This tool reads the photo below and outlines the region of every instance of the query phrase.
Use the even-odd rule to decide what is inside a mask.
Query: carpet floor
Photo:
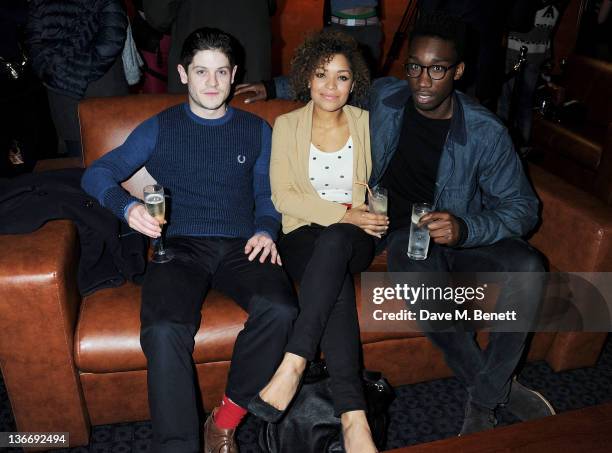
[[[455,436],[461,428],[466,392],[456,378],[448,378],[396,388],[396,398],[390,408],[390,423],[386,448],[390,449],[442,439]],[[557,412],[561,412],[604,403],[612,400],[612,336],[609,336],[600,359],[594,367],[554,373],[544,361],[525,364],[518,379],[526,385],[539,391],[550,400]],[[97,426],[93,427],[89,446],[58,450],[57,453],[148,453],[152,431],[150,421]],[[258,435],[261,424],[255,417],[248,417],[238,430],[238,437],[241,453],[263,453],[258,444]],[[15,425],[5,386],[0,375],[0,431],[15,431]],[[517,419],[502,410],[498,412],[501,425],[516,423]],[[6,449],[7,453],[19,452],[21,449]]]

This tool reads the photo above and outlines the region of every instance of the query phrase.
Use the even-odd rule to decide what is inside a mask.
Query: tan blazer
[[[345,205],[321,199],[309,180],[309,160],[312,124],[313,104],[311,100],[305,107],[280,116],[276,119],[273,130],[270,172],[272,200],[276,208],[282,215],[282,227],[284,233],[288,233],[302,226],[314,223],[319,225],[328,226],[341,220],[347,209]],[[367,111],[351,106],[346,106],[342,108],[348,120],[349,129],[353,142],[353,185],[352,200],[353,208],[362,205],[365,201],[365,187],[355,182],[368,182],[372,167],[370,148],[369,115]]]

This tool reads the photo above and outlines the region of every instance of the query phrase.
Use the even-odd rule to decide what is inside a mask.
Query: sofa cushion
[[[121,145],[135,128],[145,120],[167,108],[186,101],[185,95],[143,95],[116,97],[110,102],[105,98],[90,98],[79,103],[79,117],[83,147],[83,152],[85,167],[109,151]],[[247,104],[243,102],[246,96],[239,96],[232,99],[231,106],[257,114],[272,126],[278,115],[289,112],[304,104],[286,100],[277,100],[273,102]]]
[[[587,193],[568,184],[560,178],[535,165],[529,165],[528,169],[542,207],[540,224],[529,241],[532,245],[545,254],[548,261],[563,272],[612,272],[612,209]],[[580,246],[577,251],[576,244]]]
[[[551,264],[551,270],[573,271],[608,270],[612,265],[611,240],[612,214],[607,206],[585,193],[568,185],[556,177],[532,165],[529,169],[543,207],[542,216],[543,222],[538,231],[530,240],[531,244],[545,252]],[[102,373],[116,371],[141,370],[146,369],[146,362],[139,343],[140,288],[132,284],[127,284],[120,287],[101,290],[85,298],[81,305],[80,319],[75,335],[75,360],[78,369],[83,372]],[[196,336],[194,359],[196,363],[204,363],[225,361],[231,358],[234,342],[246,319],[246,314],[228,298],[212,290],[203,305],[203,315],[200,329]],[[406,339],[424,336],[419,332],[372,332],[363,330],[365,320],[359,319],[362,327],[361,338],[365,350],[383,341],[402,341]],[[369,270],[383,272],[386,268],[386,256],[382,254],[376,257]],[[583,238],[581,252],[577,254],[570,245],[576,237],[576,231],[580,231]],[[361,301],[361,287],[358,275],[355,279],[357,302]]]
[[[577,55],[572,55],[569,59],[563,84],[566,86],[566,100],[577,100],[588,106],[586,120],[588,123],[597,125],[605,129],[608,125],[612,116],[612,103],[609,101],[612,96],[612,63],[605,61]]]
[[[139,339],[140,287],[129,283],[120,287],[101,290],[85,298],[81,304],[80,318],[75,335],[75,361],[79,371],[98,373],[141,370],[146,369],[146,360],[141,348]],[[246,313],[229,298],[212,289],[207,296],[202,308],[202,319],[199,331],[196,335],[193,357],[196,364],[224,361],[231,359],[235,339],[247,319]],[[424,336],[418,332],[362,332],[361,338],[364,343],[374,343],[383,340]],[[360,304],[360,277],[356,275],[355,280],[358,308]],[[377,270],[383,270],[380,261]]]
[[[78,369],[83,372],[94,372],[98,373],[146,369],[146,360],[141,348],[139,338],[140,322],[139,318],[140,308],[140,287],[129,283],[120,287],[101,290],[83,299],[81,306],[80,318],[75,335],[75,361]],[[245,313],[239,306],[217,291],[211,290],[202,308],[202,321],[195,339],[194,362],[199,363],[222,361],[231,357],[235,339],[247,318]]]
[[[103,155],[124,143],[131,132],[141,123],[150,117],[172,106],[186,101],[185,95],[180,94],[148,95],[144,94],[116,97],[110,102],[105,98],[90,98],[79,103],[79,118],[83,149],[83,166],[88,166]],[[304,104],[296,101],[282,100],[251,104],[243,103],[247,96],[241,95],[232,99],[231,106],[256,114],[272,125],[277,116],[294,110]],[[154,185],[155,181],[143,166],[127,180],[122,183],[123,187],[135,197],[142,198],[142,188],[150,183]],[[118,110],[122,115],[117,115]]]

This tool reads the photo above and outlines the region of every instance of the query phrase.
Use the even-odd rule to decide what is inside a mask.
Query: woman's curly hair
[[[296,98],[301,101],[306,102],[310,100],[310,92],[309,83],[316,69],[326,64],[333,59],[334,55],[341,54],[348,60],[353,76],[354,86],[352,94],[352,100],[358,102],[366,98],[369,91],[370,77],[368,68],[356,40],[350,36],[338,31],[330,30],[324,30],[307,37],[302,45],[297,48],[291,63],[290,79],[292,88]]]

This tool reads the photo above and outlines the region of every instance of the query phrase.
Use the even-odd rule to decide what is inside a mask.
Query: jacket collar
[[[451,123],[449,133],[449,139],[463,146],[467,144],[467,136],[465,116],[463,105],[464,94],[456,90],[452,92],[453,100],[453,115],[451,119]],[[407,84],[398,91],[388,96],[383,100],[383,104],[388,107],[395,110],[402,110],[408,102],[412,102],[412,94]]]
[[[453,116],[452,116],[449,134],[449,138],[462,146],[467,145],[467,136],[465,116],[465,112],[463,106],[463,97],[466,96],[456,90],[452,93],[453,99]]]

